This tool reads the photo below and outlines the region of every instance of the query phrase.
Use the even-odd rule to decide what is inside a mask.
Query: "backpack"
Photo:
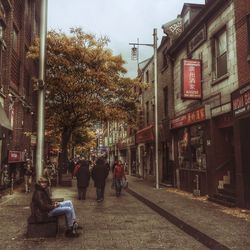
[[[116,165],[115,168],[114,173],[115,171],[115,177],[121,178],[123,175],[123,167],[120,165]]]

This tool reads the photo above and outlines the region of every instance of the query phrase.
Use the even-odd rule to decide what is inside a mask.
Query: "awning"
[[[10,120],[8,118],[4,109],[0,103],[0,126],[1,126],[10,130],[13,130],[11,126]]]
[[[154,141],[155,137],[154,139],[154,132],[153,127],[155,126],[151,125],[147,127],[146,127],[141,130],[139,130],[136,134],[136,142],[137,144],[141,143],[145,143]]]

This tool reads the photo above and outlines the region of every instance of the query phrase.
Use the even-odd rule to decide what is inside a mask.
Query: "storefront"
[[[179,188],[186,191],[191,192],[195,192],[203,195],[207,193],[207,164],[206,145],[208,141],[209,129],[208,122],[206,121],[207,117],[205,107],[201,107],[190,112],[188,112],[172,120],[171,121],[171,129],[174,136],[174,145],[175,153],[174,157],[175,165],[175,185]]]
[[[126,173],[128,170],[128,153],[127,142],[127,138],[124,138],[118,142],[118,158],[122,163],[124,166]]]
[[[155,140],[154,131],[154,127],[155,126],[151,125],[149,126],[144,128],[136,133],[136,141],[138,153],[138,161],[136,165],[137,169],[136,169],[138,174],[142,177],[148,179],[154,179],[155,167],[155,157],[154,152],[155,152],[154,148]]]
[[[14,178],[14,182],[20,182],[23,180],[24,176],[24,166],[26,158],[26,152],[22,151],[9,151],[8,154],[8,160],[9,172],[10,178]]]
[[[0,97],[0,187],[6,187],[4,186],[8,185],[9,181],[8,174],[9,176],[9,171],[7,163],[8,153],[7,151],[8,149],[9,138],[12,130],[10,122],[2,105],[3,103],[3,98]]]
[[[235,91],[231,95],[232,104],[232,108],[234,119],[234,142],[235,148],[236,170],[236,197],[238,206],[250,208],[250,81],[249,83],[241,87]]]

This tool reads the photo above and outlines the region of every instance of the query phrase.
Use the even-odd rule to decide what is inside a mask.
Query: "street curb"
[[[145,198],[131,189],[127,187],[126,191],[133,196],[149,207],[163,217],[180,229],[210,249],[221,250],[230,250],[230,248],[229,248],[203,233],[197,229],[186,223],[180,219],[163,209],[151,201]]]

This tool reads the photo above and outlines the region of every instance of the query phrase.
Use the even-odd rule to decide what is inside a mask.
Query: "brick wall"
[[[247,23],[247,16],[250,12],[250,1],[242,0],[234,0],[235,4],[236,33],[237,45],[237,51],[238,69],[239,85],[243,85],[248,82],[250,81],[250,56],[248,50],[248,44]]]
[[[22,150],[30,148],[30,138],[26,136],[27,132],[34,132],[35,126],[35,120],[36,116],[32,115],[32,111],[36,111],[36,92],[33,91],[31,81],[31,77],[37,77],[38,69],[38,65],[30,61],[26,58],[26,53],[34,38],[37,33],[37,27],[33,24],[37,23],[39,26],[39,18],[40,0],[17,0],[8,2],[11,4],[10,8],[6,9],[6,27],[4,31],[4,37],[7,47],[3,54],[3,66],[1,70],[1,73],[3,77],[4,93],[6,97],[5,100],[5,109],[9,117],[10,115],[10,104],[14,102],[14,119],[13,132],[11,138],[9,150]],[[13,32],[14,26],[18,33],[19,47],[18,51],[14,51],[13,46]],[[28,8],[24,6],[29,2]],[[35,17],[37,21],[34,21]]]

